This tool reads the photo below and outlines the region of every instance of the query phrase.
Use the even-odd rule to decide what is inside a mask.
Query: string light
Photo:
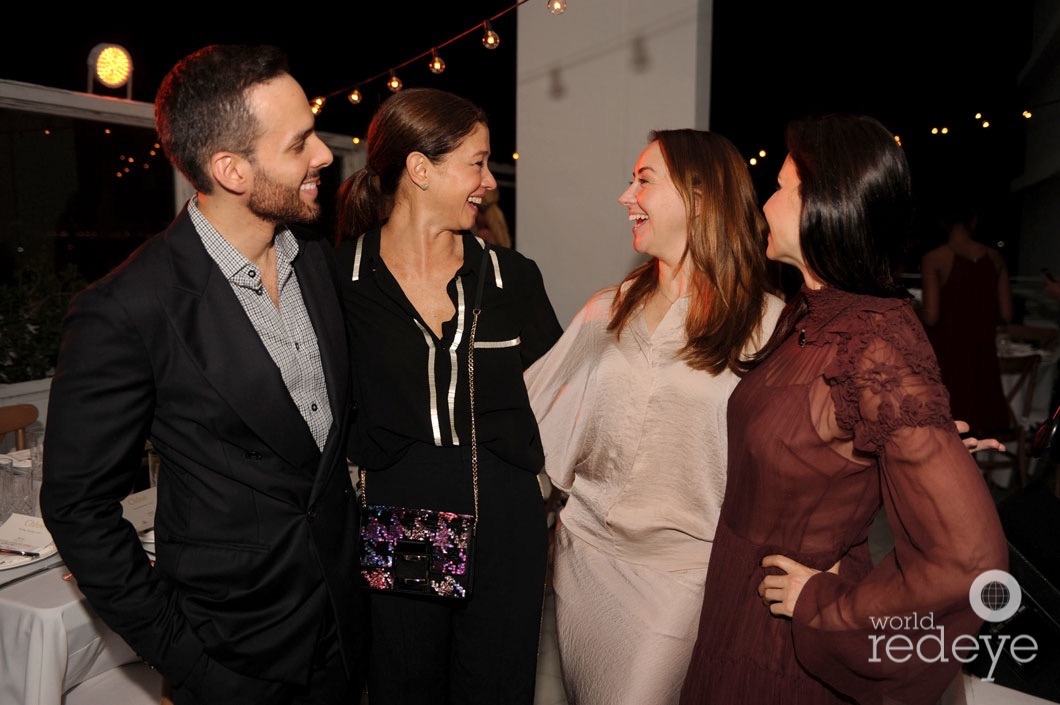
[[[366,79],[312,101],[314,114],[319,114],[327,97],[345,95],[351,104],[358,105],[363,102],[362,86],[387,76],[387,87],[393,92],[399,91],[403,86],[401,80],[397,78],[396,72],[417,61],[429,57],[428,67],[433,74],[441,74],[446,68],[446,64],[440,57],[438,51],[480,29],[485,30],[481,40],[484,47],[490,50],[498,48],[500,44],[500,37],[492,27],[492,22],[525,4],[529,0],[521,0],[488,18],[473,25],[454,37],[399,64]],[[562,14],[568,4],[566,0],[548,0],[548,11],[554,15]]]
[[[997,129],[996,125],[1002,125],[1001,129],[1017,127],[1016,121],[1023,122],[1032,118],[1034,113],[1029,109],[1022,109],[1000,123],[987,118],[984,112],[975,112],[970,123],[962,120],[957,124],[952,126],[944,125],[936,125],[929,128],[917,127],[914,131],[913,141],[919,145],[926,144],[919,140],[920,130],[924,129],[931,137],[932,141],[941,142],[947,140],[957,140],[968,137],[973,129],[977,131]],[[754,150],[758,153],[747,158],[748,164],[752,166],[761,166],[765,164],[766,150]],[[899,147],[906,148],[906,140],[898,133],[894,133],[893,139]],[[1045,104],[1060,103],[1060,98]],[[1042,107],[1041,103],[1033,107]]]
[[[487,21],[483,23],[484,33],[481,42],[486,49],[493,50],[499,47],[500,43],[500,36],[494,31],[490,22]]]
[[[435,74],[440,74],[444,71],[446,66],[444,61],[440,58],[436,49],[432,51],[432,58],[428,65],[430,71]]]

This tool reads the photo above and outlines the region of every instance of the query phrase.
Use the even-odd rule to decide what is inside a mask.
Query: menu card
[[[128,495],[122,502],[123,510],[123,517],[133,525],[137,532],[142,533],[153,528],[157,496],[157,488],[152,487],[142,491]]]
[[[47,556],[56,553],[56,548],[42,518],[21,514],[12,514],[10,518],[0,526],[0,548],[37,553],[39,557],[17,555],[12,553],[0,553],[0,569],[21,565]]]

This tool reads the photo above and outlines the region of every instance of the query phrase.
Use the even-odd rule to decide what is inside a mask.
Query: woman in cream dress
[[[618,284],[593,295],[553,348],[525,373],[532,406],[539,422],[550,482],[569,495],[557,526],[553,580],[560,657],[566,694],[570,705],[668,705],[676,702],[695,638],[711,544],[726,482],[726,406],[748,355],[769,337],[783,303],[766,292],[763,225],[750,175],[738,150],[721,135],[695,130],[654,131],[636,164],[631,184],[618,201],[629,210],[634,249],[650,258]]]

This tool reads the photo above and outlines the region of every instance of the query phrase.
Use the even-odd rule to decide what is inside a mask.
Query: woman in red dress
[[[995,341],[997,325],[1011,323],[1013,311],[1012,293],[1008,271],[1000,252],[973,239],[978,217],[972,206],[957,205],[943,215],[941,222],[947,233],[947,242],[927,252],[921,262],[923,301],[920,316],[939,363],[943,382],[950,395],[951,412],[956,417],[968,422],[973,433],[987,435],[1001,432],[1009,426],[1009,409],[1002,383]]]

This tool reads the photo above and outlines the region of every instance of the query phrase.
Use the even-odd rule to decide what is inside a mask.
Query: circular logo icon
[[[969,590],[969,601],[974,612],[986,622],[1003,622],[1012,617],[1018,609],[1022,600],[1022,591],[1016,579],[1006,571],[998,570],[988,570],[978,576],[973,582]]]

